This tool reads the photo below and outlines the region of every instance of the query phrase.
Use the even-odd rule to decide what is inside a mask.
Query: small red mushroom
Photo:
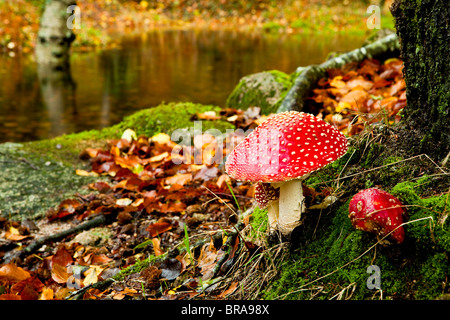
[[[257,184],[255,188],[255,199],[258,206],[262,209],[264,209],[268,207],[273,201],[278,201],[279,197],[279,189],[274,188],[268,183],[257,183]]]
[[[244,181],[270,183],[272,187],[279,188],[279,210],[278,219],[275,223],[283,234],[289,234],[299,223],[301,215],[305,210],[302,186],[302,182],[309,174],[342,157],[347,151],[347,140],[344,135],[331,125],[307,113],[292,111],[273,115],[269,117],[252,132],[229,154],[225,165],[226,171],[233,179]]]
[[[263,209],[268,208],[268,216],[269,228],[275,228],[278,219],[279,205],[279,189],[274,188],[268,183],[257,183],[255,190],[255,200],[259,208]]]
[[[402,226],[403,222],[403,215],[405,211],[402,207],[402,203],[397,198],[385,191],[375,188],[369,188],[361,191],[354,195],[350,202],[349,209],[349,217],[352,223],[355,228],[376,234],[377,238],[380,239],[393,232],[387,237],[399,244],[403,242],[404,238],[404,230]]]

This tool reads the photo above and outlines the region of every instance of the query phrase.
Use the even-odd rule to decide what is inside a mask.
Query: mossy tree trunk
[[[425,153],[437,160],[441,160],[448,154],[450,146],[450,116],[449,112],[450,92],[450,72],[449,67],[450,51],[449,47],[450,39],[450,14],[448,1],[436,0],[396,0],[390,8],[395,19],[396,30],[400,40],[402,58],[404,62],[404,74],[406,85],[407,105],[403,111],[404,117],[404,123],[409,129],[412,138],[407,141],[417,141],[412,145],[414,153]]]

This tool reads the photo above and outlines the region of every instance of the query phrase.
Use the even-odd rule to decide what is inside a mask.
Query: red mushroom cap
[[[256,187],[255,188],[255,198],[256,202],[261,209],[265,209],[271,202],[279,199],[279,189],[274,188],[268,183],[257,183]]]
[[[334,127],[310,114],[293,111],[272,115],[246,137],[228,156],[225,166],[226,172],[235,179],[243,181],[260,182],[277,182],[286,181],[298,178],[319,169],[343,156],[347,151],[348,145],[347,140],[343,134]]]
[[[404,230],[402,226],[398,228],[403,222],[403,217],[404,209],[402,208],[402,204],[397,198],[385,191],[375,188],[369,188],[361,191],[352,197],[349,207],[349,217],[352,223],[355,228],[376,234],[378,238],[382,238],[395,229],[396,229],[389,237],[398,243],[402,243],[404,239]]]

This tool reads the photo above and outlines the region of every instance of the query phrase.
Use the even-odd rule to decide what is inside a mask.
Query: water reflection
[[[0,141],[25,141],[53,137],[61,134],[108,126],[118,122],[125,116],[137,110],[158,105],[163,101],[187,101],[224,106],[227,97],[242,76],[261,71],[275,69],[290,73],[300,66],[323,62],[330,51],[348,51],[360,46],[364,39],[359,37],[321,35],[317,36],[250,34],[226,31],[178,31],[154,32],[123,38],[121,48],[98,52],[74,53],[71,58],[71,79],[66,79],[64,85],[55,90],[55,83],[40,84],[36,64],[29,58],[19,58],[0,57]]]

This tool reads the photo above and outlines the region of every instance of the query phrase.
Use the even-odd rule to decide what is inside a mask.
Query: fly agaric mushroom
[[[272,229],[276,228],[276,224],[278,219],[279,203],[279,189],[274,188],[268,183],[257,183],[255,190],[255,200],[259,208],[263,209],[268,208],[268,216],[269,228]]]
[[[302,182],[309,174],[338,159],[346,153],[348,147],[346,137],[331,125],[307,113],[291,111],[270,116],[253,131],[238,145],[232,151],[227,158],[225,166],[226,171],[232,178],[242,181],[269,183],[275,188],[279,188],[279,213],[270,215],[278,219],[275,223],[283,235],[288,235],[300,222],[301,215],[305,210]]]
[[[402,226],[404,209],[402,208],[402,204],[397,198],[385,191],[375,188],[369,188],[361,191],[354,195],[349,204],[349,217],[352,223],[355,228],[376,234],[377,238],[380,239],[391,233],[388,237],[399,244],[403,242],[404,238],[404,230]]]

